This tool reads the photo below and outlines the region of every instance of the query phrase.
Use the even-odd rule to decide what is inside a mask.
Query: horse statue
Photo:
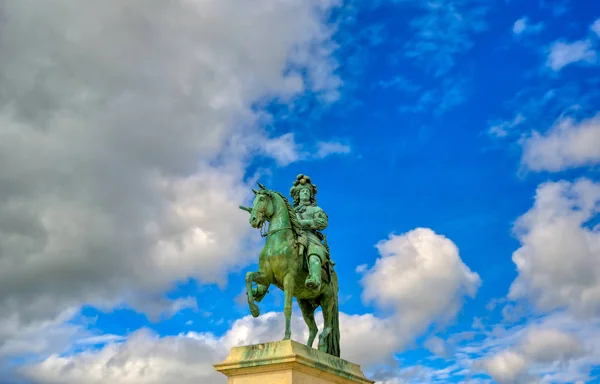
[[[340,356],[339,312],[338,303],[338,280],[331,261],[320,269],[322,273],[321,283],[315,286],[307,283],[308,272],[306,252],[310,246],[300,219],[288,199],[278,192],[268,189],[258,182],[259,190],[253,190],[255,196],[252,208],[240,206],[240,208],[250,213],[249,223],[253,228],[260,229],[266,240],[259,257],[259,271],[246,273],[245,279],[249,307],[253,317],[259,317],[260,311],[256,302],[260,302],[272,284],[284,291],[285,334],[283,340],[290,340],[291,333],[292,299],[296,298],[309,331],[309,336],[306,345],[311,348],[318,332],[314,314],[317,307],[321,307],[324,320],[324,327],[319,337],[318,349],[336,357]],[[265,222],[269,223],[268,232],[264,232]]]

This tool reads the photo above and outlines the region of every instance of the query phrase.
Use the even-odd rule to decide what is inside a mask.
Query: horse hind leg
[[[319,341],[318,348],[320,351],[327,352],[328,350],[328,345],[327,341],[330,334],[333,330],[334,324],[334,304],[333,299],[325,295],[321,301],[321,305],[323,314],[324,324],[323,330],[319,336]]]
[[[292,306],[292,302],[294,294],[295,279],[295,275],[292,273],[288,273],[284,278],[284,304],[285,326],[286,326],[285,331],[284,339],[282,340],[287,340],[291,339],[291,326]]]
[[[260,311],[259,307],[255,303],[255,296],[258,296],[258,299],[257,301],[260,301],[264,295],[270,284],[266,275],[260,271],[254,272],[248,272],[245,277],[247,293],[247,297],[249,306],[252,316],[256,318],[260,315]],[[252,282],[255,282],[260,285],[254,293],[252,286]],[[259,295],[259,287],[264,287],[264,292],[260,293],[260,297]]]
[[[310,348],[312,348],[315,338],[318,332],[318,328],[315,320],[314,313],[316,308],[310,300],[306,300],[300,299],[302,300],[298,300],[298,304],[302,312],[303,317],[308,327],[309,331],[309,335],[308,340],[306,345]]]

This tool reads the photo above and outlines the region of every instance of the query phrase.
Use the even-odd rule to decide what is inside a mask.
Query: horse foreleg
[[[308,327],[309,331],[309,335],[308,340],[306,345],[311,349],[318,331],[318,328],[315,321],[314,312],[316,308],[309,300],[298,300],[298,303],[303,315],[304,320]]]
[[[248,300],[249,307],[253,317],[258,317],[260,313],[259,307],[255,304],[255,300],[256,296],[259,296],[257,302],[260,302],[264,296],[270,284],[270,282],[266,275],[260,271],[255,272],[248,272],[246,275],[246,284]],[[252,282],[255,282],[260,285],[257,287],[256,294],[252,289]]]
[[[294,291],[295,277],[293,273],[288,273],[284,279],[284,307],[285,323],[286,325],[284,339],[282,340],[289,340],[291,337],[291,324],[292,306],[292,302]]]
[[[319,342],[318,349],[321,351],[327,352],[327,338],[333,330],[333,300],[325,295],[321,301],[321,305],[324,321],[324,326],[322,331],[319,337]]]
[[[255,304],[254,299],[254,295],[252,291],[252,282],[255,281],[255,276],[261,272],[247,272],[245,277],[247,293],[247,297],[248,303],[252,316],[256,318],[260,315],[260,311],[259,307]]]

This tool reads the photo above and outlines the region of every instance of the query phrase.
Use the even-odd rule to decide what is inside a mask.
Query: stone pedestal
[[[227,376],[229,384],[349,384],[371,384],[375,382],[367,379],[358,365],[311,348],[292,340],[288,340],[233,348],[227,358],[222,362],[214,366],[216,370]]]

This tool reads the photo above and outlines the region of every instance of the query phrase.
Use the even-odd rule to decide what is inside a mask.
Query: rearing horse
[[[338,304],[338,282],[336,273],[331,267],[331,276],[327,283],[323,283],[318,291],[305,288],[304,283],[308,273],[303,267],[303,230],[293,208],[287,199],[278,192],[270,190],[258,182],[260,190],[253,190],[255,197],[252,208],[239,206],[250,213],[249,222],[253,228],[261,228],[269,221],[265,244],[259,256],[259,270],[255,272],[248,272],[245,277],[249,307],[253,316],[258,318],[260,311],[255,302],[261,301],[270,285],[275,285],[284,292],[285,335],[283,341],[291,338],[292,300],[295,296],[309,330],[307,346],[311,348],[318,331],[314,314],[317,307],[323,308],[324,328],[319,337],[318,349],[334,356],[340,357],[339,311]],[[259,285],[255,288],[251,287],[253,282]]]

